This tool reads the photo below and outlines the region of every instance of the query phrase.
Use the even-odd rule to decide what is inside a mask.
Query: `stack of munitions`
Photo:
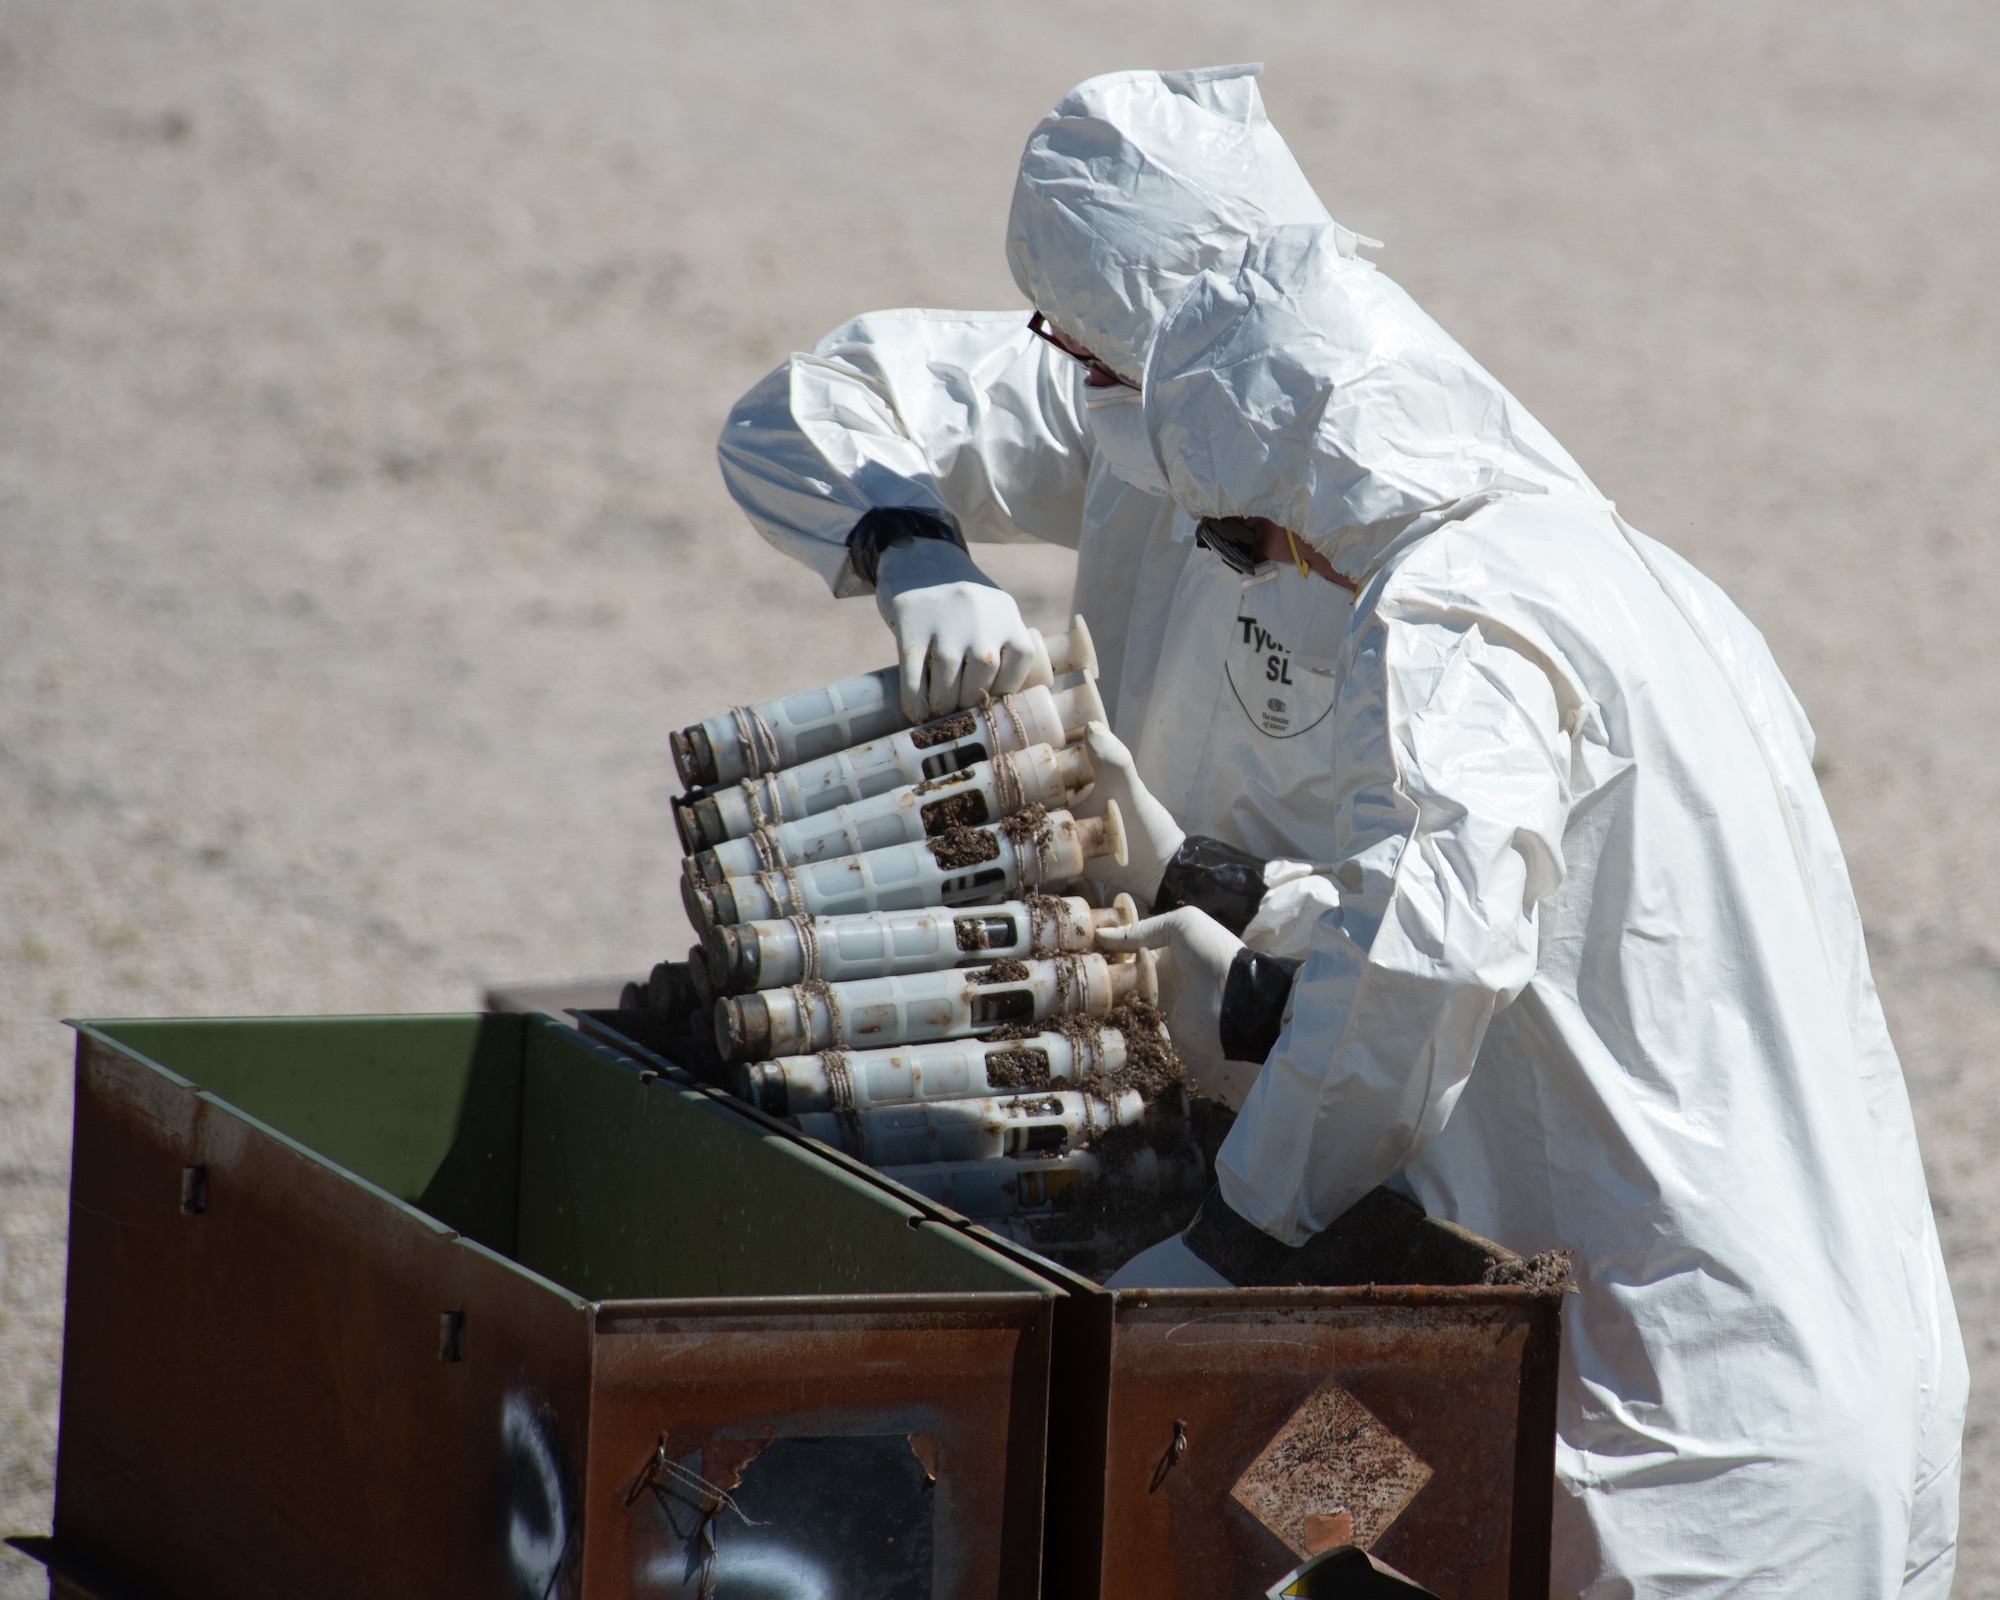
[[[913,1188],[1084,1270],[1102,1271],[1184,1223],[1203,1191],[1207,1163],[1192,1136],[1183,1073],[1156,1009],[1152,954],[1110,954],[1096,949],[1098,929],[1136,920],[1130,898],[1094,905],[1089,863],[1125,857],[1118,808],[1084,819],[1067,809],[1094,781],[1082,730],[1103,716],[1088,633],[1078,618],[1069,634],[1037,639],[1036,679],[1018,692],[912,728],[902,716],[895,668],[711,718],[671,736],[686,794],[674,803],[685,859],[683,897],[701,940],[684,963],[664,963],[624,1004],[669,1014],[686,1066]]]

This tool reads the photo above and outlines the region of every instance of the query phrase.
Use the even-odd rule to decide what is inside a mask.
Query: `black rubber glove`
[[[1189,834],[1167,866],[1151,912],[1156,915],[1185,906],[1199,908],[1239,937],[1257,910],[1266,890],[1263,875],[1265,862],[1243,850],[1210,837]]]

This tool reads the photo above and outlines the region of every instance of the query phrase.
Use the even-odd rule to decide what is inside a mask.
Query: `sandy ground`
[[[1716,575],[1765,629],[1811,715],[1913,1094],[1975,1373],[1960,1595],[2000,1596],[2000,757],[1996,264],[2000,10],[1972,4],[1301,5],[692,5],[613,0],[0,0],[0,1529],[44,1529],[50,1513],[63,1275],[70,1015],[458,1009],[490,981],[632,971],[681,948],[665,731],[718,708],[886,661],[880,624],[759,545],[724,498],[709,452],[726,404],[780,357],[854,311],[881,305],[1015,306],[999,243],[1014,159],[1033,120],[1076,78],[1114,67],[1266,58],[1271,110],[1341,220],[1389,243],[1380,260],[1548,421],[1631,518]],[[995,564],[1044,620],[1064,615],[1066,556],[1028,548]],[[40,1593],[32,1568],[2,1556],[0,1595]]]

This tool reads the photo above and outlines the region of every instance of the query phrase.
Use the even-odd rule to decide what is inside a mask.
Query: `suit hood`
[[[1597,494],[1583,471],[1547,430],[1398,286],[1329,228],[1275,228],[1192,282],[1159,331],[1144,382],[1147,429],[1174,498],[1192,516],[1261,516],[1290,529],[1331,557],[1353,557],[1356,543],[1380,545],[1415,517],[1492,490]]]
[[[1090,79],[1066,95],[1030,136],[1022,158],[1009,220],[1007,250],[1013,274],[1024,295],[1058,327],[1122,376],[1139,382],[1158,326],[1197,276],[1235,255],[1258,233],[1287,222],[1329,227],[1331,219],[1264,110],[1256,82],[1260,64],[1179,71],[1128,71]]]

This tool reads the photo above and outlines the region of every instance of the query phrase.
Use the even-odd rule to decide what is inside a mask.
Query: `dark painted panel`
[[[590,1298],[945,1292],[1054,1292],[1043,1279],[933,1222],[871,1182],[819,1157],[801,1143],[769,1134],[708,1096],[658,1077],[642,1080],[632,1060],[538,1018],[529,1029],[525,1080],[519,1260]]]
[[[471,1014],[454,1016],[245,1019],[135,1019],[92,1022],[88,1027],[204,1089],[323,1156],[494,1249],[510,1253],[514,1244],[521,1059],[526,1017]]]
[[[598,1320],[585,1581],[592,1596],[700,1595],[703,1568],[712,1558],[719,1596],[905,1594],[941,1600],[1033,1600],[1039,1576],[1051,1300],[1018,1295],[689,1301],[603,1307]],[[817,1502],[836,1487],[839,1463],[857,1469],[872,1460],[881,1476],[846,1481],[851,1520]]]

